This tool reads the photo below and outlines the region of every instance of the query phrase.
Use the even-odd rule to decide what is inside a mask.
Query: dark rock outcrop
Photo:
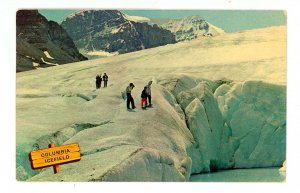
[[[79,11],[67,17],[61,24],[68,32],[74,41],[76,45],[81,51],[81,53],[86,53],[92,51],[100,51],[124,53],[145,49],[159,46],[176,42],[175,37],[171,32],[156,25],[152,26],[146,23],[140,23],[128,20],[124,14],[116,10],[89,10],[87,11]]]
[[[16,43],[17,61],[17,72],[35,69],[37,67],[46,67],[55,65],[68,63],[86,60],[87,58],[80,54],[75,45],[73,41],[68,34],[60,25],[53,21],[49,21],[36,10],[20,10],[17,12],[16,21],[17,29],[16,33],[17,39]]]
[[[135,23],[135,25],[136,30],[139,32],[139,39],[142,41],[145,48],[150,48],[155,47],[162,44],[163,43],[169,42],[170,43],[175,43],[174,36],[167,30],[161,30],[163,29],[159,26],[155,24],[152,26],[145,23],[138,23],[139,22]]]

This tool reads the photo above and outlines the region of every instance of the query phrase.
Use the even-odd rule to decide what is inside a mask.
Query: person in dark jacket
[[[135,87],[133,83],[130,83],[128,87],[127,85],[126,91],[127,99],[127,108],[129,111],[130,107],[130,102],[133,110],[134,109],[136,108],[134,104],[134,100],[131,94],[132,89]]]
[[[107,87],[108,77],[106,73],[105,72],[103,76],[102,79],[103,77],[104,87]]]
[[[102,80],[101,75],[97,74],[96,79],[96,89],[100,89]]]
[[[141,105],[142,109],[146,109],[147,105],[147,95],[146,91],[147,87],[144,87],[144,88],[141,94]]]

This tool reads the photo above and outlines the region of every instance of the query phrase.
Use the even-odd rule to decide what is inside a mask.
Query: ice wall
[[[213,81],[194,78],[186,76],[180,76],[178,79],[174,78],[170,81],[162,80],[157,81],[166,87],[170,92],[174,94],[176,101],[184,112],[187,125],[196,142],[187,149],[192,160],[192,173],[198,173],[221,169],[281,166],[285,159],[286,147],[286,87],[258,81],[248,81],[239,83],[226,80]]]

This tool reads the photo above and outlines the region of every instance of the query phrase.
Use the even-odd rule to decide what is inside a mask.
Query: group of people
[[[144,88],[141,94],[141,105],[142,109],[146,109],[148,107],[152,107],[151,98],[151,87],[152,81],[149,81],[149,82]],[[133,109],[137,108],[136,107],[134,103],[134,100],[131,94],[132,89],[136,86],[132,83],[130,83],[128,87],[127,85],[126,91],[127,101],[127,109],[130,110],[130,103],[132,108]]]
[[[108,77],[106,73],[104,73],[102,77],[101,74],[99,74],[101,75],[97,74],[96,79],[96,89],[100,89],[101,88],[102,80],[104,84],[103,88],[104,87],[107,87]]]
[[[142,109],[146,109],[148,107],[152,107],[151,98],[151,87],[152,81],[149,81],[147,85],[144,88],[141,94],[141,105]],[[134,100],[131,94],[131,92],[135,86],[133,83],[130,83],[128,87],[127,85],[126,91],[127,101],[127,108],[128,110],[133,109],[137,108],[136,107],[134,103]],[[98,74],[96,76],[96,89],[100,89],[101,88],[102,80],[104,84],[103,88],[104,87],[107,87],[108,77],[108,76],[105,72],[102,76]],[[130,109],[130,105],[131,103],[131,107]]]

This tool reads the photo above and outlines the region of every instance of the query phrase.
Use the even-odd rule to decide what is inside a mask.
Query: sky
[[[129,15],[140,16],[151,18],[179,18],[194,15],[198,15],[214,25],[221,28],[227,32],[234,32],[246,30],[251,29],[261,28],[282,25],[286,25],[286,15],[284,11],[272,10],[274,11],[256,10],[120,10],[124,13]],[[38,10],[43,15],[49,20],[55,21],[59,23],[63,21],[68,15],[75,12],[77,10],[46,10]]]

